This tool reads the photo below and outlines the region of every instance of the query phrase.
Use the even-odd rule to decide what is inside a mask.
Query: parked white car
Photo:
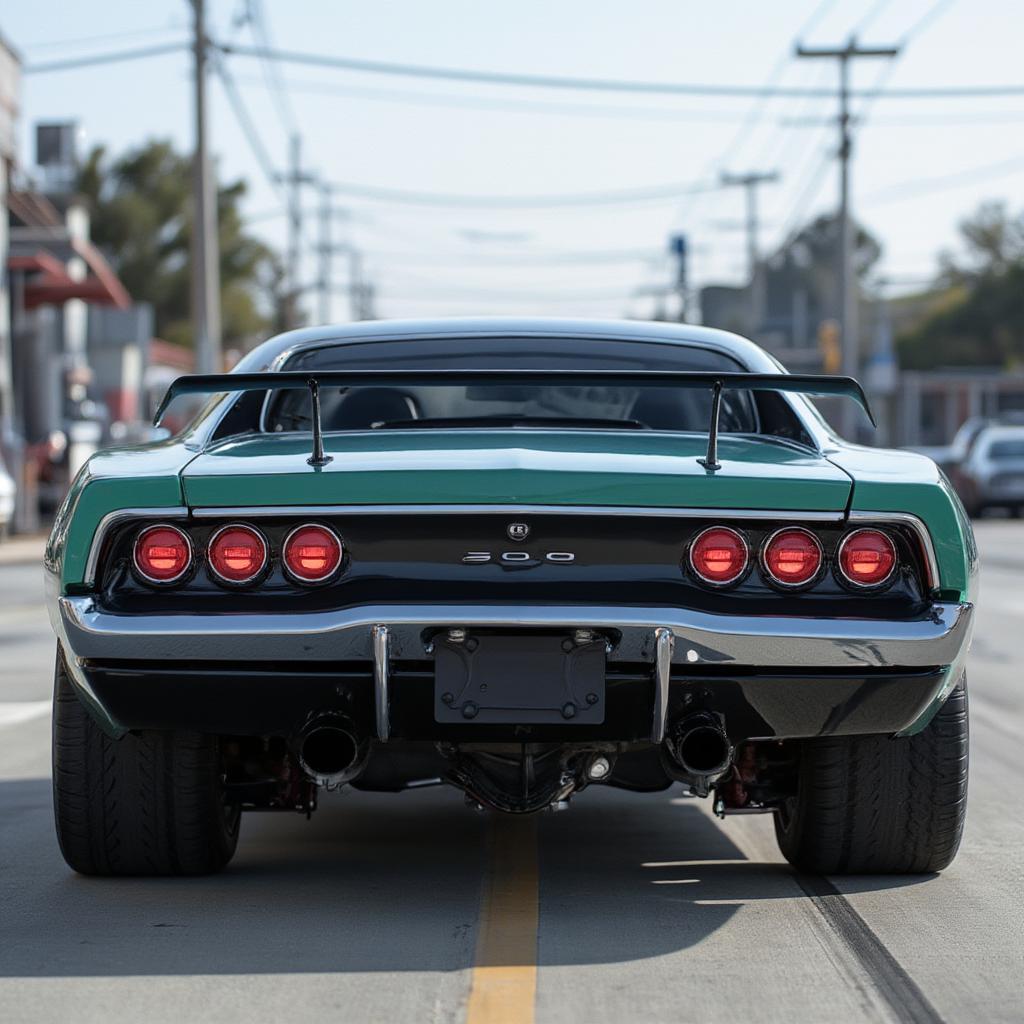
[[[1004,507],[1018,517],[1024,510],[1024,426],[989,426],[982,430],[975,441],[968,457],[961,467],[961,473],[965,504],[972,515],[977,515],[991,507]]]
[[[2,455],[0,455],[0,539],[4,538],[8,531],[14,515],[15,497],[15,482],[7,471],[3,461]]]

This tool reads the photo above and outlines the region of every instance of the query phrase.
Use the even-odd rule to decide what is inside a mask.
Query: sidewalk
[[[41,564],[46,541],[46,534],[17,535],[0,543],[0,566],[7,564]]]

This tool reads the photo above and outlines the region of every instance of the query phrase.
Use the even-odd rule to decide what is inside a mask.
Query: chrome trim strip
[[[664,740],[667,721],[671,668],[675,638],[671,628],[659,627],[654,631],[655,645],[655,696],[651,740],[657,744]]]
[[[390,671],[390,639],[389,630],[386,625],[377,624],[372,627],[372,636],[374,671],[375,703],[375,715],[377,734],[380,741],[385,742],[389,739],[390,731],[389,681]]]
[[[115,525],[125,520],[136,518],[187,519],[190,511],[183,507],[164,507],[162,508],[130,508],[115,510],[102,517],[94,533],[83,575],[83,582],[89,586],[94,585],[99,556],[106,534]]]
[[[921,545],[928,578],[926,582],[928,590],[937,590],[940,585],[940,577],[937,559],[932,538],[926,524],[918,517],[910,513],[887,511],[879,512],[863,510],[851,510],[847,519],[852,527],[883,523],[894,523],[908,527],[915,533]]]
[[[765,520],[780,519],[808,522],[842,523],[846,517],[843,511],[810,511],[667,507],[603,506],[504,504],[385,504],[380,505],[270,506],[255,506],[220,508],[197,508],[192,510],[193,517],[199,519],[211,518],[291,516],[356,515],[469,514],[522,515],[610,515],[642,517],[708,518],[729,520]]]
[[[315,660],[373,659],[373,627],[387,624],[391,658],[421,658],[423,630],[454,627],[555,628],[616,629],[621,635],[613,660],[652,662],[652,631],[661,626],[678,640],[672,660],[692,667],[711,664],[762,667],[858,669],[866,667],[919,667],[952,664],[969,640],[974,606],[968,603],[933,603],[920,618],[908,621],[719,614],[680,608],[591,605],[370,605],[316,612],[143,615],[116,615],[98,610],[93,596],[59,598],[59,632],[77,657],[106,659]]]

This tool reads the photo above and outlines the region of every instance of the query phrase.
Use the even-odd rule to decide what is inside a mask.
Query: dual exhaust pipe
[[[713,783],[729,769],[733,759],[734,749],[719,717],[709,712],[698,712],[681,720],[669,731],[665,741],[665,749],[673,775],[691,783],[699,795],[705,796]]]
[[[335,714],[322,714],[311,719],[292,744],[301,768],[308,778],[328,789],[333,789],[353,780],[363,771],[369,754],[369,742],[359,734],[351,720],[344,716]]]

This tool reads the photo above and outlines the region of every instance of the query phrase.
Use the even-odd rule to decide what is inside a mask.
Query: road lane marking
[[[41,700],[43,701],[19,702],[10,702],[0,703],[0,727],[22,724],[31,720],[42,717],[50,712],[51,706],[51,700]]]
[[[533,1024],[535,1017],[539,909],[538,884],[537,822],[535,815],[517,816],[494,814],[489,827],[487,875],[484,882],[479,915],[478,936],[465,1024]]]

